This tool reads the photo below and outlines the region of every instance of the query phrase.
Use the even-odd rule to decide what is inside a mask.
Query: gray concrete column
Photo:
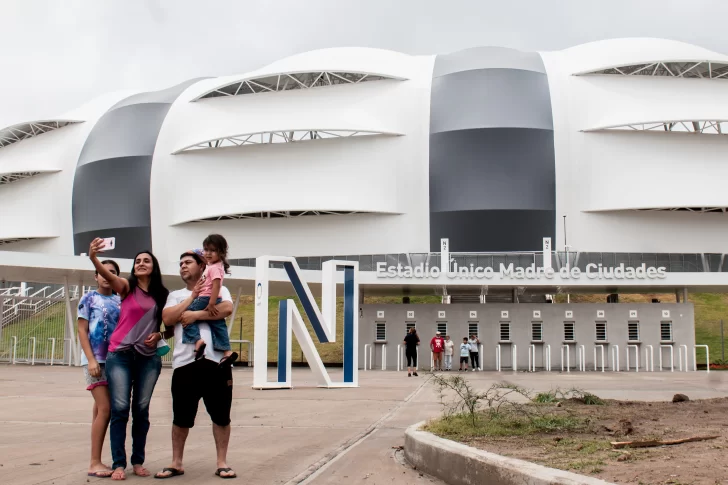
[[[684,287],[682,291],[683,292],[682,301],[683,303],[687,303],[688,301],[688,291],[687,287]]]

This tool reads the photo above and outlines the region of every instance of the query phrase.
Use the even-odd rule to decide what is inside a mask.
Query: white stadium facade
[[[289,57],[252,72],[224,77],[195,79],[161,91],[108,94],[66,114],[18,123],[0,130],[0,276],[8,281],[90,280],[88,261],[81,257],[93,237],[116,237],[115,258],[131,258],[138,250],[151,249],[162,260],[166,276],[176,285],[174,260],[182,251],[198,246],[209,233],[222,233],[229,241],[234,268],[229,283],[252,295],[256,256],[294,255],[315,286],[320,282],[321,261],[334,258],[360,261],[362,295],[441,295],[442,305],[362,305],[360,342],[372,342],[376,353],[387,339],[396,344],[407,326],[415,322],[425,336],[444,328],[457,339],[472,329],[503,348],[502,361],[511,363],[510,345],[528,347],[553,337],[554,360],[562,341],[623,345],[655,345],[694,345],[693,310],[685,301],[686,292],[728,290],[728,56],[671,40],[634,38],[601,41],[554,52],[522,52],[502,47],[479,47],[445,55],[416,56],[368,48],[325,49]],[[549,305],[548,295],[559,292],[676,293],[676,303],[625,306],[614,298],[603,305]],[[610,341],[593,337],[595,321],[615,325]],[[454,274],[417,276],[413,269],[420,264]],[[441,264],[443,238],[451,261],[469,274]],[[533,278],[524,270],[532,265],[547,270]],[[512,362],[525,368],[526,350]],[[386,360],[393,367],[397,358],[392,350]],[[282,272],[280,293],[289,291]],[[633,331],[640,320],[642,335]]]

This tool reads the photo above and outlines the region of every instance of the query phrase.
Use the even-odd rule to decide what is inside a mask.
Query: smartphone
[[[98,250],[104,252],[105,251],[114,250],[115,248],[115,237],[111,237],[109,238],[104,238],[102,239],[103,243],[103,246]]]

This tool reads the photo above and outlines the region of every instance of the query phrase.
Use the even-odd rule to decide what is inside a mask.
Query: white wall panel
[[[724,185],[728,175],[728,138],[722,135],[636,132],[581,132],[587,128],[645,121],[688,119],[728,119],[728,80],[683,79],[667,77],[572,76],[590,66],[597,68],[619,65],[636,64],[638,60],[721,59],[725,57],[686,44],[648,39],[630,39],[589,44],[563,51],[542,54],[549,79],[553,109],[556,165],[557,250],[564,250],[563,216],[566,215],[567,242],[574,250],[618,252],[724,252],[728,231],[728,218],[723,214],[640,212],[626,209],[674,206],[723,206],[728,202]]]
[[[434,57],[398,56],[400,73],[406,71],[408,81],[381,81],[300,90],[189,101],[202,92],[209,80],[193,85],[173,104],[160,132],[153,163],[151,201],[154,250],[175,253],[198,245],[209,232],[219,231],[228,237],[233,257],[251,257],[274,252],[293,255],[366,254],[388,252],[427,251],[429,227],[427,176],[430,84]],[[174,150],[205,140],[233,134],[301,128],[363,130],[399,133],[403,136],[368,136],[289,143],[191,151],[173,155]],[[203,218],[250,211],[317,210],[378,212],[345,216],[310,216],[290,219],[225,221],[214,223],[179,223]]]
[[[25,241],[1,246],[3,250],[34,251],[61,254],[73,254],[73,231],[71,213],[73,179],[81,148],[97,119],[113,104],[129,93],[116,92],[102,96],[58,118],[84,120],[83,123],[72,124],[56,130],[0,148],[0,173],[11,171],[38,171],[53,170],[57,173],[45,173],[8,184],[0,185],[0,239],[31,237],[51,238],[33,241]]]

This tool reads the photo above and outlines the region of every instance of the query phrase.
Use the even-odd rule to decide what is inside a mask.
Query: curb
[[[441,438],[419,429],[427,422],[423,421],[407,428],[405,435],[405,444],[404,449],[406,459],[419,470],[436,477],[451,485],[474,485],[479,484],[502,485],[614,485],[609,482],[543,466],[522,460],[506,457],[480,450],[449,440]]]

